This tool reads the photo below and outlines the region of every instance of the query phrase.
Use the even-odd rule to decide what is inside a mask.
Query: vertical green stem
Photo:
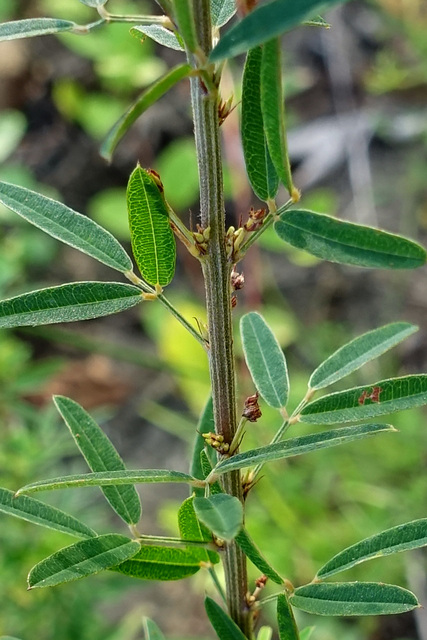
[[[222,166],[218,118],[218,95],[216,91],[208,90],[200,78],[194,77],[190,80],[196,144],[199,165],[201,225],[210,228],[210,237],[207,256],[203,268],[205,282],[209,337],[209,361],[216,432],[224,436],[224,441],[231,444],[237,428],[236,413],[234,355],[231,310],[231,296],[230,281],[231,265],[227,259]],[[227,544],[224,563],[226,580],[227,602],[231,616],[248,638],[252,637],[251,620],[246,602],[248,588],[245,556],[235,542]],[[194,14],[196,18],[197,37],[202,50],[208,57],[212,44],[209,0],[194,0]],[[224,475],[224,490],[243,501],[241,481],[239,471]],[[213,68],[210,72],[214,86]]]

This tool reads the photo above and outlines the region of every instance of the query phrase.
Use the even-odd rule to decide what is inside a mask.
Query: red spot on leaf
[[[364,405],[366,400],[369,399],[374,403],[374,402],[378,403],[380,402],[380,398],[379,397],[382,390],[382,388],[378,386],[374,386],[370,392],[369,392],[365,390],[363,392],[358,399],[358,403],[361,405]]]

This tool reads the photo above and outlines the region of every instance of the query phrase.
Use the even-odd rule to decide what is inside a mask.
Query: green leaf
[[[315,629],[314,625],[309,627],[305,627],[300,633],[300,640],[310,640],[311,637]]]
[[[26,485],[20,489],[16,494],[31,493],[48,490],[54,490],[78,487],[101,486],[114,486],[145,483],[170,483],[183,482],[191,484],[196,480],[189,475],[181,472],[168,470],[149,470],[144,469],[140,470],[113,471],[70,475],[36,482]]]
[[[243,508],[241,503],[236,497],[221,493],[206,498],[198,497],[194,498],[194,509],[199,520],[216,536],[226,541],[230,541],[236,536],[243,526]]]
[[[266,201],[275,197],[278,189],[279,180],[268,150],[261,107],[261,67],[262,51],[261,47],[256,47],[248,52],[243,74],[242,87],[242,99],[241,132],[243,151],[248,177],[253,190],[259,199]]]
[[[178,512],[178,524],[181,538],[185,540],[212,542],[212,535],[198,520],[194,508],[194,497],[190,495],[181,505]],[[219,555],[215,552],[200,548],[199,551],[200,555],[200,559],[207,563],[217,564],[219,561]]]
[[[204,474],[201,463],[201,453],[204,449],[206,443],[201,433],[213,432],[215,431],[214,424],[212,396],[210,396],[201,414],[196,430],[196,435],[194,440],[190,470],[190,474],[194,477],[203,480],[209,473],[205,475]],[[196,496],[204,496],[204,488],[196,488],[194,492]]]
[[[218,44],[213,50],[210,57],[211,61],[217,61],[236,56],[281,34],[297,26],[301,23],[317,14],[321,8],[327,8],[344,0],[297,0],[274,0],[265,4],[261,4],[228,31],[221,39]]]
[[[132,307],[142,302],[141,290],[131,285],[118,283],[96,282],[83,282],[81,283],[73,283],[42,289],[14,297],[0,302],[0,328],[11,328],[21,326],[31,326],[91,319],[116,313]]]
[[[211,0],[211,19],[213,27],[219,28],[226,24],[236,12],[235,0]]]
[[[125,470],[125,466],[121,458],[109,439],[91,417],[77,402],[62,396],[54,396],[55,405],[70,431],[78,447],[92,472],[96,472]],[[128,524],[136,524],[141,516],[141,504],[138,494],[133,485],[124,485],[119,487],[106,487],[102,489],[107,500],[119,516]]]
[[[37,18],[35,19],[27,19],[8,22],[0,24],[0,41],[10,40],[52,34],[72,30],[77,26],[75,22],[51,18]]]
[[[363,386],[327,395],[306,405],[302,410],[299,417],[300,421],[312,424],[331,424],[361,420],[427,404],[427,375],[423,374],[383,380],[368,386]]]
[[[205,597],[205,608],[209,619],[217,635],[220,640],[247,640],[245,636],[236,624],[228,615],[214,600],[209,597]]]
[[[175,269],[176,250],[174,237],[170,224],[168,212],[164,198],[153,175],[138,166],[131,175],[128,183],[127,198],[132,247],[136,262],[143,277],[150,285],[164,287],[172,280]]]
[[[286,361],[280,346],[271,330],[262,316],[254,311],[246,314],[241,318],[240,329],[245,359],[255,385],[260,394],[269,405],[276,408],[283,408],[287,403],[289,391],[289,382]]]
[[[182,64],[175,67],[145,90],[114,125],[107,135],[101,146],[100,153],[106,160],[111,161],[114,150],[121,139],[127,132],[134,122],[151,106],[157,101],[171,88],[182,79],[188,76],[191,70],[190,66],[186,64]],[[131,32],[137,29],[142,29],[142,27],[134,27]]]
[[[15,496],[14,492],[4,488],[0,488],[0,512],[28,521],[32,523],[63,532],[78,537],[92,537],[97,535],[96,532],[72,516],[52,506],[45,504],[34,498],[26,496]]]
[[[35,226],[57,239],[81,251],[116,270],[124,273],[132,270],[132,261],[120,244],[111,234],[89,218],[74,211],[63,204],[25,188],[0,181],[0,202]]]
[[[158,627],[150,618],[144,617],[143,620],[143,625],[145,640],[165,640],[165,638]]]
[[[280,42],[277,38],[264,43],[262,49],[261,72],[261,107],[264,126],[264,130],[271,159],[278,176],[291,195],[295,194],[287,148],[284,102],[282,82],[281,55]]]
[[[320,389],[332,384],[356,370],[371,360],[378,357],[418,330],[417,326],[403,322],[399,322],[386,325],[380,328],[367,332],[351,341],[336,351],[313,372],[308,383],[311,389]]]
[[[420,606],[414,594],[407,590],[397,586],[380,583],[354,582],[352,583],[326,583],[310,584],[296,589],[290,597],[290,601],[293,606],[309,613],[332,616],[348,616],[393,614],[404,613]]]
[[[278,595],[277,602],[277,615],[280,640],[299,640],[300,637],[294,616],[286,594],[284,593]]]
[[[139,38],[141,33],[142,35],[148,37],[162,45],[175,50],[183,51],[184,49],[181,38],[178,39],[177,35],[172,31],[158,24],[153,24],[151,25],[143,25],[132,27],[129,32],[134,36]]]
[[[243,528],[237,535],[235,539],[238,545],[253,564],[265,575],[277,584],[282,584],[283,580],[279,574],[274,570],[263,556],[260,551],[251,538],[246,530]]]
[[[173,0],[173,4],[176,24],[178,25],[179,31],[189,51],[194,54],[198,47],[197,37],[195,27],[195,18],[193,10],[192,0]]]
[[[302,249],[315,256],[324,260],[363,267],[397,269],[412,269],[423,265],[426,260],[426,251],[419,244],[400,236],[377,229],[335,219],[326,215],[303,210],[292,210],[282,215],[274,225],[275,231],[280,238],[295,247]]]
[[[200,556],[200,550],[193,547],[183,548],[176,548],[163,546],[147,545],[142,545],[139,552],[129,560],[112,569],[130,577],[148,580],[155,580],[166,581],[179,580],[190,576],[194,574],[201,568],[200,563],[202,560]]]
[[[80,2],[90,7],[94,7],[95,8],[105,5],[108,0],[80,0]]]
[[[399,525],[372,536],[345,549],[336,555],[319,570],[316,577],[323,579],[329,576],[348,569],[362,562],[375,558],[422,547],[427,545],[427,518],[426,518]]]
[[[346,427],[289,439],[237,454],[227,459],[222,460],[213,470],[213,474],[217,475],[271,461],[299,455],[347,443],[383,432],[395,432],[394,426],[383,424],[366,424],[362,425]]]
[[[115,534],[106,534],[76,543],[57,552],[40,562],[30,572],[28,578],[29,589],[37,587],[50,587],[89,576],[110,568],[130,558],[136,554],[140,547],[139,543],[124,536]]]

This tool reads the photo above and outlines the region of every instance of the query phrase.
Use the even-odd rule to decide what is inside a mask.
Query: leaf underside
[[[417,599],[410,591],[397,586],[379,583],[352,582],[354,583],[320,583],[307,585],[296,589],[290,597],[290,601],[292,605],[307,612],[319,615],[340,616],[383,615],[402,613],[413,609],[419,606]]]
[[[17,296],[0,302],[0,328],[10,328],[22,326],[33,326],[63,322],[71,322],[91,319],[116,313],[130,308],[140,303],[143,299],[139,289],[131,285],[118,283],[96,282],[82,282],[62,285],[39,290]]]
[[[412,241],[400,236],[374,228],[338,220],[326,215],[304,210],[292,210],[282,215],[274,225],[274,229],[280,238],[295,247],[306,251],[317,257],[328,261],[368,268],[401,269],[411,269],[422,266],[426,260],[426,252],[423,247]]]
[[[76,444],[93,472],[116,471],[125,470],[125,466],[121,458],[109,439],[93,419],[77,402],[62,396],[54,396],[54,402],[59,412],[70,431]],[[123,485],[119,487],[106,487],[102,488],[104,495],[117,514],[128,524],[136,524],[141,516],[141,506],[138,494],[134,486],[130,485]]]

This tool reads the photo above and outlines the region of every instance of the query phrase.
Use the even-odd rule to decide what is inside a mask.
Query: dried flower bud
[[[233,110],[232,105],[234,97],[232,94],[226,101],[221,100],[218,106],[218,115],[219,125],[220,127],[231,112]]]
[[[256,579],[255,584],[258,589],[260,589],[264,588],[268,579],[267,576],[263,575]]]
[[[231,274],[231,285],[233,290],[239,290],[243,288],[244,284],[244,277],[243,273],[239,274],[233,269],[232,273]]]
[[[257,229],[262,226],[266,211],[263,209],[254,210],[252,207],[249,213],[249,217],[248,221],[244,224],[244,229],[249,232],[255,231]]]
[[[257,393],[251,396],[250,396],[245,400],[244,409],[242,415],[245,418],[250,422],[256,422],[262,415],[262,413],[258,403],[259,394]]]

